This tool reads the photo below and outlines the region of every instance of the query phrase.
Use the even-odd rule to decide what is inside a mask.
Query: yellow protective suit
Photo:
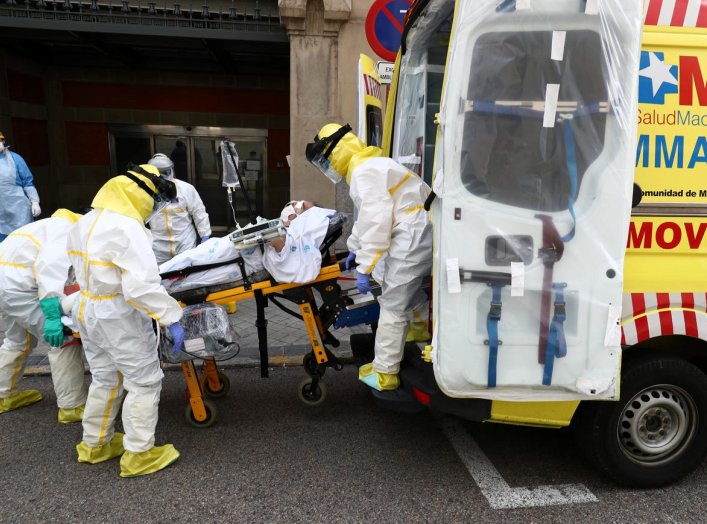
[[[332,166],[349,184],[351,198],[358,212],[351,234],[347,242],[349,250],[356,253],[357,272],[370,274],[384,255],[386,259],[382,277],[382,293],[379,298],[380,314],[375,344],[375,357],[372,367],[376,373],[390,375],[398,374],[412,311],[427,299],[420,289],[423,278],[430,274],[432,262],[432,230],[423,204],[431,190],[419,177],[391,159],[381,157],[381,150],[375,147],[367,147],[350,131],[334,147],[329,157]],[[319,132],[318,138],[330,136],[342,126],[330,123]],[[397,381],[377,378],[378,389],[392,389],[397,386]]]
[[[170,444],[166,453],[155,453],[154,437],[163,372],[160,368],[151,318],[164,327],[180,320],[182,311],[178,303],[168,295],[162,286],[151,242],[151,235],[143,224],[153,210],[154,199],[133,181],[123,175],[108,181],[98,192],[92,203],[93,210],[80,220],[70,233],[67,246],[81,289],[81,298],[73,308],[93,378],[89,391],[83,421],[83,442],[77,446],[80,462],[102,461],[122,453],[123,449],[150,458],[153,468],[141,466],[144,472],[155,472],[172,462],[178,454]],[[124,390],[127,390],[122,413],[124,436],[121,446],[114,438],[114,424]],[[121,462],[121,475],[136,474],[129,466],[136,461]],[[133,172],[153,190],[155,186],[145,177]],[[157,168],[143,164],[142,169],[158,174]]]

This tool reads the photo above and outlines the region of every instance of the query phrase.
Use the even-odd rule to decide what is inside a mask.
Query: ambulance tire
[[[583,402],[572,424],[578,445],[590,462],[597,465],[601,471],[621,485],[638,488],[651,488],[669,485],[685,476],[701,464],[707,452],[707,376],[698,368],[685,360],[667,357],[650,357],[632,362],[624,369],[621,386],[621,399],[617,402]]]

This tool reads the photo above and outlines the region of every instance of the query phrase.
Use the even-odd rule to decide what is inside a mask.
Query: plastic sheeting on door
[[[443,181],[434,185],[442,193],[433,206],[435,233],[434,369],[438,384],[450,396],[528,401],[596,398],[609,399],[618,397],[620,358],[620,312],[624,253],[630,214],[635,150],[638,68],[642,14],[641,0],[533,0],[522,2],[482,0],[459,3],[455,17],[440,115],[441,133],[434,164]]]

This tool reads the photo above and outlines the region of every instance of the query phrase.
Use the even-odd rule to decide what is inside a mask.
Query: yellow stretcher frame
[[[232,288],[207,294],[202,301],[225,306],[231,311],[235,311],[237,302],[253,298],[260,302],[266,296],[298,288],[305,288],[309,300],[299,304],[300,313],[306,328],[316,364],[323,367],[330,363],[323,341],[325,337],[325,330],[320,317],[312,307],[314,296],[311,289],[313,285],[337,279],[342,274],[340,265],[336,263],[321,268],[319,275],[313,280],[306,283],[290,283],[282,284],[267,280],[242,285]],[[229,388],[223,374],[218,371],[214,357],[204,357],[201,378],[192,360],[180,363],[187,387],[189,401],[184,417],[190,425],[199,428],[209,427],[217,421],[217,408],[207,397],[223,397]],[[322,387],[317,376],[312,376],[311,382],[300,384],[300,398],[308,404],[315,405],[320,403],[319,398],[312,402],[308,402],[305,387],[313,392],[318,389],[322,392]],[[267,359],[263,360],[262,345],[261,347],[261,373],[267,369]],[[181,307],[186,307],[186,303],[179,301]],[[259,327],[259,340],[262,333]]]

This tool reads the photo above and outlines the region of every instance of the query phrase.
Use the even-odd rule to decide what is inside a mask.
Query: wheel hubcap
[[[637,394],[627,403],[619,420],[618,431],[618,439],[622,452],[632,461],[645,465],[659,465],[681,453],[694,437],[697,414],[693,399],[684,389],[672,385],[657,385],[645,389]]]

